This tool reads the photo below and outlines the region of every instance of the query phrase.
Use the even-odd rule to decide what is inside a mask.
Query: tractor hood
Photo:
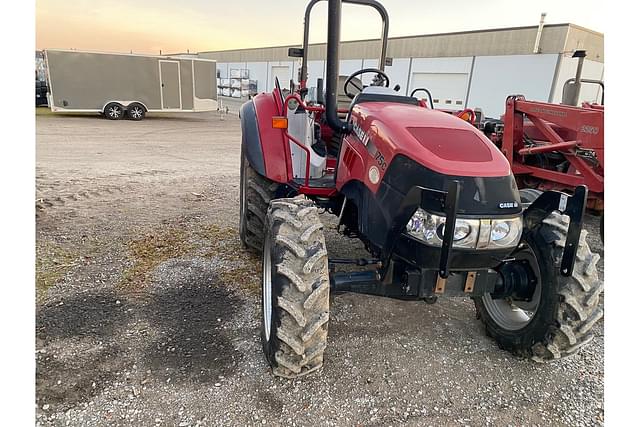
[[[353,106],[351,118],[356,136],[367,145],[369,152],[374,149],[381,153],[388,162],[397,155],[401,154],[431,170],[445,175],[483,177],[499,177],[511,175],[509,163],[498,149],[485,135],[470,124],[457,117],[447,113],[407,104],[386,102],[364,102]]]

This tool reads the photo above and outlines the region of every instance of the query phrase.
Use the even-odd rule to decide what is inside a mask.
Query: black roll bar
[[[329,126],[336,132],[342,134],[346,134],[350,132],[350,127],[349,123],[340,119],[337,113],[337,93],[339,65],[340,32],[341,20],[341,12],[342,0],[328,0],[328,23],[327,46],[326,71],[326,88],[325,97],[326,119]]]
[[[378,11],[383,22],[382,37],[381,35],[382,43],[378,69],[384,71],[386,59],[386,55],[388,36],[389,17],[387,11],[378,1],[372,0],[341,0],[345,3],[349,3],[368,6],[372,7]],[[305,81],[307,80],[308,58],[309,38],[310,16],[313,7],[322,0],[311,0],[307,6],[304,19],[304,28],[303,51],[302,63],[300,75],[300,79]],[[327,52],[327,57],[329,56],[329,52]]]

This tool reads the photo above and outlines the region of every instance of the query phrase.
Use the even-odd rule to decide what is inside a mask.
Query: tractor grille
[[[356,160],[356,155],[355,151],[348,146],[346,146],[345,151],[345,153],[343,159],[344,163],[348,170],[351,170]]]

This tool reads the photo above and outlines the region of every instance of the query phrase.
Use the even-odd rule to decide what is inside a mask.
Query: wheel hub
[[[531,248],[527,247],[515,254],[515,260],[504,264],[498,269],[499,277],[495,290],[492,294],[486,293],[482,296],[483,303],[490,317],[502,328],[513,331],[522,329],[531,321],[537,312],[540,301],[542,289],[541,276],[539,271],[536,257]]]
[[[498,284],[496,282],[496,288],[492,296],[499,299],[507,297],[511,297],[515,300],[521,300],[530,301],[535,291],[537,280],[527,260],[520,260],[506,263],[498,270],[499,274]]]

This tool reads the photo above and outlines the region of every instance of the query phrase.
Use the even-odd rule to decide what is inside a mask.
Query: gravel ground
[[[90,116],[37,115],[37,249],[36,412],[38,425],[125,425],[148,426],[247,425],[600,425],[603,421],[604,342],[602,321],[594,327],[595,340],[573,357],[544,365],[516,358],[498,348],[485,334],[470,300],[444,299],[433,305],[349,294],[333,295],[326,364],[320,373],[295,381],[272,377],[263,358],[259,338],[259,260],[241,251],[237,233],[240,130],[237,115],[199,114],[151,116],[141,122],[113,122]],[[347,256],[364,251],[360,243],[326,232],[331,256]],[[598,235],[598,218],[588,218],[592,249],[604,254]],[[325,216],[328,226],[335,220]]]

